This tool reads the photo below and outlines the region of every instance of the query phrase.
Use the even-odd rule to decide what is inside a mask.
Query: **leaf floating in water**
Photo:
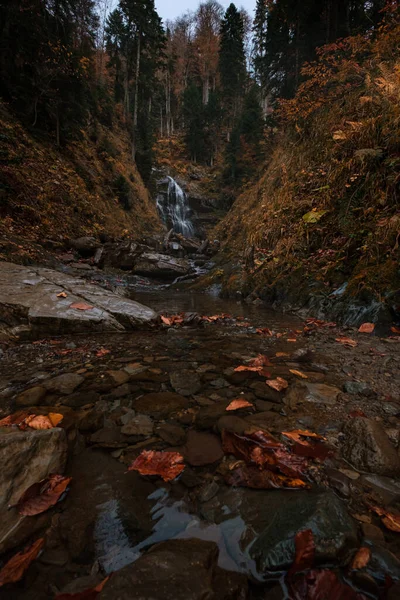
[[[339,580],[337,576],[333,571],[325,570],[311,570],[305,574],[296,576],[293,580],[289,582],[290,600],[367,600],[366,596],[356,591],[346,584]]]
[[[93,306],[83,302],[75,302],[77,303],[72,303],[70,306],[70,308],[84,311],[93,309],[95,307]]]
[[[57,595],[54,600],[95,600],[99,594],[103,589],[108,580],[110,579],[111,575],[110,575],[93,588],[87,589],[81,592],[73,593],[62,593]]]
[[[43,513],[57,503],[66,490],[72,478],[54,474],[41,481],[30,486],[24,493],[17,504],[19,514],[26,516],[31,516]]]
[[[361,333],[371,333],[374,331],[375,327],[376,326],[372,323],[365,323],[361,325],[358,330]]]
[[[351,569],[357,570],[362,569],[369,563],[371,556],[371,549],[367,547],[360,547],[355,556],[351,564]]]
[[[281,434],[295,442],[293,448],[293,452],[298,455],[310,458],[317,458],[323,460],[331,454],[331,450],[325,445],[322,442],[326,440],[323,436],[307,430],[296,430],[288,432],[283,432]]]
[[[284,378],[278,377],[276,379],[272,380],[267,380],[266,383],[268,386],[274,389],[279,392],[287,388],[288,387],[288,383]]]
[[[297,533],[295,537],[295,559],[287,575],[290,577],[299,572],[311,569],[314,563],[315,553],[315,545],[312,530],[308,529]]]
[[[231,402],[226,409],[228,411],[233,411],[238,410],[242,408],[253,408],[254,406],[253,404],[244,399],[236,399]]]
[[[142,475],[160,475],[164,481],[170,481],[176,478],[185,468],[183,456],[177,452],[146,451],[145,450],[137,457],[128,470],[136,470]]]
[[[356,347],[358,344],[358,342],[347,337],[340,337],[335,339],[335,341],[344,345],[348,347]]]
[[[268,470],[262,470],[256,466],[248,465],[244,465],[236,468],[226,474],[225,479],[226,483],[233,486],[242,487],[247,487],[255,489],[293,489],[308,488],[309,484],[298,478],[293,478],[278,474]]]
[[[40,538],[29,547],[13,556],[3,567],[0,572],[0,586],[10,583],[18,582],[23,576],[25,572],[33,561],[37,558],[44,545],[44,539]]]
[[[377,514],[382,517],[382,522],[386,528],[392,531],[400,533],[400,516],[376,506],[372,506],[371,509]]]

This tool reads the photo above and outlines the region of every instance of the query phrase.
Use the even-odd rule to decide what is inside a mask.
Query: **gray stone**
[[[149,436],[153,434],[154,425],[152,420],[149,416],[145,415],[138,415],[133,418],[126,424],[121,428],[121,432],[125,435],[130,435]]]
[[[178,393],[184,396],[188,396],[197,394],[200,390],[202,386],[198,375],[194,371],[186,370],[180,370],[170,374],[170,378],[171,384],[174,390]]]
[[[47,391],[43,386],[36,386],[26,390],[20,394],[16,397],[15,402],[16,406],[20,407],[24,407],[37,406],[45,395],[46,395]]]
[[[94,404],[100,400],[100,396],[97,392],[93,391],[80,392],[78,391],[62,399],[62,405],[67,406],[73,408],[79,408],[88,405]]]
[[[340,564],[349,559],[349,551],[358,547],[357,528],[347,512],[344,504],[331,492],[276,490],[269,492],[239,488],[223,488],[213,499],[201,506],[201,514],[208,521],[219,525],[229,554],[236,563],[250,575],[261,580],[268,574],[276,574],[287,570],[293,563],[295,555],[295,544],[294,540],[296,533],[308,529],[312,529],[315,545],[314,566],[329,563]]]
[[[49,380],[44,380],[43,385],[47,390],[51,392],[60,393],[64,395],[72,394],[79,385],[84,381],[84,377],[76,373],[66,373],[58,376]]]
[[[281,404],[283,400],[283,397],[281,393],[277,391],[266,385],[266,382],[258,381],[251,384],[250,387],[253,391],[257,398],[278,404]]]
[[[361,470],[382,475],[393,476],[400,473],[400,460],[397,452],[387,436],[382,426],[376,421],[362,417],[357,417],[349,420],[345,427],[344,431],[346,438],[342,450],[343,457],[355,468]]]
[[[190,270],[190,264],[186,260],[157,253],[143,253],[136,261],[132,271],[133,274],[164,279],[171,279],[188,274]]]
[[[67,443],[65,431],[59,427],[48,430],[28,431],[20,431],[13,428],[1,428],[0,433],[0,509],[2,517],[0,524],[0,553],[20,543],[35,530],[34,518],[20,516],[15,508],[8,510],[8,506],[14,506],[23,494],[31,485],[40,481],[52,473],[63,473],[67,456]]]
[[[188,408],[189,404],[188,400],[182,396],[171,392],[161,392],[157,393],[153,393],[147,394],[133,401],[133,408],[141,413],[149,415],[157,419],[167,418],[171,414],[183,409]]]
[[[305,397],[305,401],[321,404],[335,404],[340,393],[340,389],[336,387],[324,384],[318,383],[306,383],[307,393]]]
[[[99,596],[99,600],[177,600],[245,600],[247,596],[247,581],[245,576],[237,573],[231,573],[217,567],[218,555],[218,546],[213,542],[196,539],[189,539],[183,540],[177,539],[157,544],[135,562],[114,573],[111,579],[107,582]]]
[[[100,245],[100,244],[94,237],[86,236],[75,239],[70,240],[69,243],[70,247],[76,250],[83,256],[92,256]]]
[[[172,446],[180,445],[185,443],[186,439],[186,434],[185,430],[181,427],[177,425],[166,423],[158,427],[156,431],[157,435],[163,440]]]
[[[344,391],[349,394],[364,394],[370,390],[369,385],[364,382],[348,381],[344,383],[343,388]]]

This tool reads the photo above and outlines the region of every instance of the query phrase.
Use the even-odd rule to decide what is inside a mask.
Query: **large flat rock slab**
[[[108,332],[118,332],[152,324],[157,320],[157,314],[152,309],[132,300],[123,298],[112,292],[90,283],[50,269],[27,267],[0,261],[0,321],[8,327],[25,326],[27,334],[33,337],[71,333]],[[92,307],[84,311],[70,306],[74,304],[82,304]]]

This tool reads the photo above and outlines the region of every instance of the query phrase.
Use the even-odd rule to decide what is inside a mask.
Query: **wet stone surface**
[[[315,546],[313,568],[331,568],[367,598],[380,599],[389,580],[398,586],[400,546],[398,534],[388,529],[371,507],[377,506],[398,514],[400,507],[398,471],[400,344],[348,330],[316,328],[305,334],[300,319],[204,297],[183,296],[165,293],[152,302],[149,294],[136,299],[169,315],[183,310],[211,315],[229,311],[233,318],[201,324],[193,315],[186,326],[162,326],[125,333],[69,335],[3,344],[0,371],[0,418],[22,409],[34,414],[61,413],[64,417],[57,429],[20,432],[15,428],[0,428],[1,489],[3,497],[2,562],[40,536],[45,538],[45,549],[20,583],[0,587],[0,599],[37,600],[53,599],[57,593],[82,591],[94,586],[113,573],[98,597],[102,599],[263,600],[285,597],[285,584],[281,585],[296,557],[296,534],[311,529]],[[307,489],[256,489],[228,484],[230,472],[245,465],[242,459],[223,450],[224,431],[246,437],[260,431],[273,436],[294,454],[294,447],[282,433],[299,429],[324,435],[329,455],[307,459],[307,469],[301,474]],[[19,517],[14,505],[27,486],[45,477],[51,470],[72,476],[69,493],[45,514],[27,518],[11,532]],[[143,451],[180,452],[186,465],[182,475],[171,481],[127,469]],[[282,378],[289,384],[280,392],[266,385],[267,374],[236,369],[261,355],[268,356],[270,378]],[[361,544],[372,547],[370,563],[356,572],[348,568]],[[334,340],[343,334],[359,342],[356,348],[345,348]],[[227,407],[238,398],[252,404],[230,412]],[[256,334],[257,327],[269,327],[273,336]],[[2,451],[12,446],[13,462]]]

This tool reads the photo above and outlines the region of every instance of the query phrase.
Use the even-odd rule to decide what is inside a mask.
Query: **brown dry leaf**
[[[269,337],[273,336],[273,332],[268,328],[257,328],[256,331],[257,334],[269,336]]]
[[[343,583],[338,577],[335,572],[328,570],[311,570],[304,574],[297,575],[294,579],[289,581],[289,596],[291,600],[367,600],[366,596],[350,587],[347,583]]]
[[[83,302],[75,302],[77,303],[72,303],[70,306],[70,308],[84,311],[89,310],[94,308],[94,306],[88,304]]]
[[[269,371],[267,371],[264,367],[260,366],[256,367],[257,366],[240,365],[239,367],[235,368],[235,372],[256,372],[265,377],[269,377],[270,375]]]
[[[44,538],[40,538],[29,547],[13,556],[3,567],[0,572],[0,587],[6,584],[18,582],[23,576],[25,572],[33,561],[37,558],[44,545]]]
[[[278,358],[281,357],[290,357],[290,354],[285,352],[276,352],[275,356]]]
[[[183,323],[184,319],[184,315],[172,315],[168,317],[164,316],[165,315],[160,315],[162,321],[165,325],[170,326]]]
[[[275,379],[265,381],[267,385],[272,388],[279,392],[287,388],[288,387],[288,383],[284,378],[278,377]]]
[[[382,517],[382,522],[389,530],[400,533],[400,516],[385,510],[381,508],[376,506],[372,506],[371,509],[377,514]]]
[[[299,377],[304,379],[308,379],[308,376],[302,372],[298,370],[292,369],[288,370],[293,374]]]
[[[285,341],[290,342],[294,343],[298,341],[297,340],[296,338],[289,338]]]
[[[57,426],[63,419],[63,415],[56,413],[49,413],[49,415],[31,415],[25,419],[25,424],[31,428],[38,430],[51,429]]]
[[[256,466],[242,465],[227,473],[224,477],[226,484],[239,487],[247,487],[255,489],[294,489],[307,488],[310,486],[301,479],[289,477],[267,470],[261,470]]]
[[[93,588],[88,589],[81,592],[73,593],[62,593],[57,595],[54,600],[95,600],[99,594],[103,589],[107,581],[110,579],[111,575],[107,577]]]
[[[0,420],[0,427],[7,427],[15,425],[19,427],[24,425],[27,418],[36,416],[26,411],[21,410]]]
[[[99,349],[96,354],[97,357],[102,357],[110,353],[111,351],[102,347],[102,348]]]
[[[271,366],[271,363],[269,359],[266,355],[258,354],[257,358],[252,359],[249,361],[249,365],[256,367]]]
[[[392,325],[391,330],[392,333],[400,335],[400,327],[393,326]]]
[[[145,449],[134,461],[128,470],[137,470],[142,475],[160,475],[164,481],[170,481],[176,478],[185,468],[183,456],[177,452],[146,451]]]
[[[358,331],[361,333],[371,333],[374,331],[375,327],[376,326],[372,323],[364,323],[359,327]]]
[[[54,474],[39,482],[32,485],[26,490],[18,502],[17,506],[19,514],[26,516],[31,516],[43,513],[57,503],[66,490],[72,478]]]
[[[325,445],[322,442],[326,440],[323,436],[307,430],[295,430],[288,432],[282,432],[282,435],[290,439],[295,443],[292,449],[294,453],[300,456],[310,458],[316,458],[324,461],[331,453],[331,450]]]
[[[340,338],[336,338],[335,341],[344,345],[348,347],[355,347],[359,344],[356,341],[351,339],[352,338],[344,337],[338,337]]]
[[[59,292],[61,293],[57,294],[57,298],[65,298],[67,297],[67,293],[63,291],[64,292]]]
[[[370,560],[371,556],[371,552],[370,548],[366,547],[360,547],[355,556],[351,564],[351,569],[361,569],[365,567],[368,563]]]
[[[315,545],[312,530],[308,529],[297,533],[295,537],[295,549],[296,549],[294,561],[287,575],[290,577],[299,572],[311,569],[314,563],[315,553]]]
[[[231,402],[226,409],[228,411],[233,411],[238,410],[242,408],[246,408],[253,407],[253,404],[244,399],[236,399],[232,401]]]

